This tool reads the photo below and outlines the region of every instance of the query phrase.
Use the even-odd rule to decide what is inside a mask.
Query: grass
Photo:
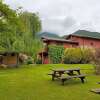
[[[100,85],[95,83],[100,81],[100,76],[98,76],[94,75],[93,69],[93,66],[91,65],[64,65],[58,64],[60,65],[37,65],[23,66],[19,68],[15,69],[10,69],[0,70],[0,100],[76,100],[100,100],[100,95],[92,93],[89,90],[93,88],[100,88]],[[51,77],[46,74],[49,73],[51,68],[59,68],[61,67],[66,68],[73,67],[77,67],[77,66],[81,68],[82,69],[89,69],[87,70],[82,70],[82,73],[88,74],[85,84],[82,84],[79,79],[71,80],[67,81],[64,86],[62,86],[60,81],[57,80],[53,82],[51,81]]]

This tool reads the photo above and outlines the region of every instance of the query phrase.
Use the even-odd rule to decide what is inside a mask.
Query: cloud
[[[100,8],[100,0],[5,0],[5,2],[11,6],[11,7],[15,9],[16,7],[21,6],[26,10],[33,12],[39,12],[39,15],[42,21],[43,29],[43,31],[48,31],[55,32],[61,35],[68,34],[73,32],[79,29],[84,29],[93,31],[97,31],[100,32],[100,27],[99,29],[100,23],[100,12],[99,14]]]

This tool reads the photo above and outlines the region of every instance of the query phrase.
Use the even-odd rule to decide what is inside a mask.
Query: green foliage
[[[41,30],[41,22],[37,14],[28,12],[21,12],[19,15],[19,17],[24,24],[24,27],[25,33],[31,34],[29,35],[35,37],[37,32],[40,32]]]
[[[62,46],[50,45],[49,48],[49,55],[51,63],[56,64],[63,62],[62,61],[62,56],[64,52],[64,47]]]
[[[17,12],[9,8],[9,6],[0,2],[0,26],[2,26],[3,25],[5,29],[5,31],[8,31],[6,29],[10,29],[12,31],[17,31],[17,29],[21,31],[20,29],[22,29],[20,20],[19,19],[16,13]],[[1,33],[1,29],[0,31]]]
[[[42,60],[41,59],[37,59],[36,62],[36,64],[42,64]]]
[[[4,49],[1,45],[0,47],[0,52],[5,51],[5,47]]]
[[[63,59],[64,63],[79,63],[80,62],[82,57],[81,53],[81,49],[79,48],[69,48],[65,50]]]
[[[67,48],[64,53],[63,58],[63,62],[66,64],[76,64],[83,63],[81,64],[89,63],[91,60],[92,54],[91,49],[85,48]]]
[[[14,43],[13,46],[12,50],[13,48],[13,51],[22,52],[26,50],[24,50],[25,48],[25,44],[23,40],[24,39],[19,39],[21,38],[17,39]]]
[[[32,57],[28,57],[27,61],[25,62],[28,64],[33,64],[34,63],[34,59],[33,61]]]
[[[41,22],[37,14],[36,13],[22,12],[19,14],[15,11],[10,8],[9,7],[9,6],[0,2],[0,50],[3,51],[3,50],[7,51],[11,51],[24,52],[33,57],[36,58],[37,52],[42,48],[42,44],[40,40],[36,39],[36,35],[41,29]]]
[[[20,33],[23,31],[19,29],[21,29],[21,24],[20,23],[22,22],[20,22],[18,17],[15,11],[9,8],[9,6],[7,6],[7,5],[0,2],[0,46],[1,46],[6,49],[6,51],[12,50],[13,46],[13,43],[16,41],[17,37],[19,34]]]
[[[94,52],[94,55],[93,60],[96,65],[100,65],[100,48],[96,48]]]
[[[96,75],[97,74],[99,74],[100,76],[100,48],[96,48],[98,49],[95,49],[94,55],[92,59],[92,63],[94,64],[95,68]]]
[[[82,48],[84,49],[81,48],[82,55],[81,62],[82,64],[86,63],[90,63],[91,62],[94,55],[94,49],[88,48]]]

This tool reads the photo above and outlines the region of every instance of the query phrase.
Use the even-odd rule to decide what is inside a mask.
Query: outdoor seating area
[[[84,80],[86,76],[87,75],[81,74],[80,70],[81,72],[80,68],[73,68],[69,69],[51,69],[52,71],[52,73],[47,74],[50,75],[51,75],[52,79],[53,82],[55,79],[59,79],[62,83],[63,86],[65,82],[66,81],[70,79],[79,78],[83,84],[84,82]]]

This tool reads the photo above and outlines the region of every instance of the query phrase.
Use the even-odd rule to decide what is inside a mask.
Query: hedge
[[[64,51],[64,47],[62,46],[50,45],[49,48],[49,53],[48,51],[49,54],[50,62],[54,64],[58,64],[62,62],[62,58]]]
[[[91,49],[87,48],[67,48],[64,52],[63,59],[63,63],[68,64],[85,64],[90,62],[91,61],[92,51]]]

